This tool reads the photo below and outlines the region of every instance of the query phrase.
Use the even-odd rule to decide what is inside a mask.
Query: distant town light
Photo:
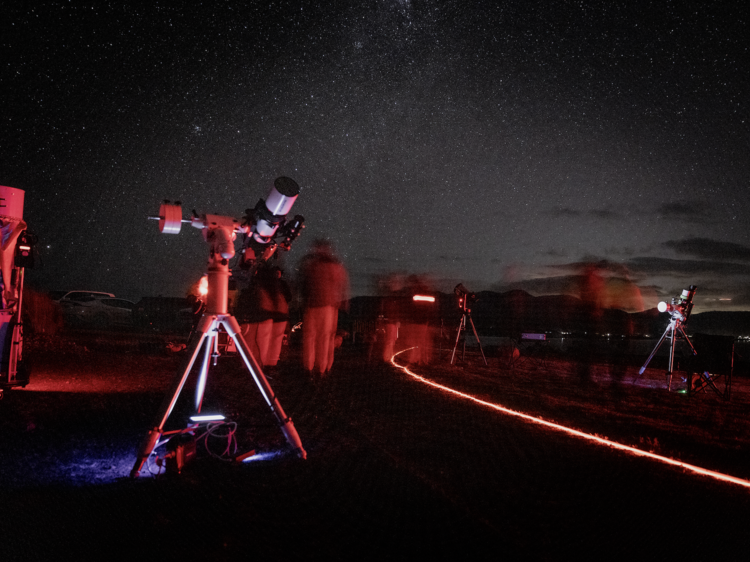
[[[433,303],[435,302],[435,297],[431,296],[419,295],[414,295],[413,298],[414,301],[428,302]]]

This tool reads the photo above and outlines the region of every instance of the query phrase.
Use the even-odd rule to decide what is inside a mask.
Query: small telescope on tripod
[[[690,316],[693,306],[693,300],[697,287],[692,285],[687,289],[683,290],[680,296],[671,298],[671,303],[659,302],[657,307],[660,312],[668,312],[670,316],[670,321],[662,336],[639,372],[639,377],[644,373],[650,362],[656,354],[665,340],[669,340],[670,346],[667,370],[668,382],[668,390],[671,390],[671,384],[674,367],[674,358],[676,345],[680,336],[687,343],[692,355],[697,356],[697,352],[686,333],[684,327]],[[715,389],[715,385],[707,372],[702,375],[707,379],[707,383]]]
[[[175,379],[171,388],[165,397],[154,424],[140,447],[131,477],[137,477],[144,465],[160,444],[163,436],[181,436],[185,431],[164,432],[164,427],[202,349],[204,353],[198,377],[194,406],[196,415],[200,412],[210,364],[216,365],[218,354],[218,335],[222,327],[233,341],[248,371],[276,419],[289,445],[304,459],[306,454],[291,418],[286,415],[260,367],[244,339],[238,322],[228,311],[228,282],[230,275],[229,260],[235,256],[234,244],[238,234],[244,235],[242,267],[252,271],[261,261],[269,259],[278,249],[289,250],[293,241],[304,226],[304,218],[298,215],[289,221],[286,217],[299,193],[299,186],[291,178],[281,177],[275,180],[267,198],[261,199],[253,210],[247,210],[243,223],[232,217],[208,214],[198,215],[194,210],[192,220],[183,220],[180,204],[162,203],[158,217],[150,217],[159,221],[159,228],[162,233],[179,234],[183,222],[202,230],[204,240],[210,245],[207,271],[208,289],[205,308],[195,331],[198,336],[189,347],[187,364]]]
[[[455,359],[456,350],[461,339],[461,335],[464,334],[464,341],[463,346],[462,359],[464,358],[466,345],[465,338],[465,332],[467,328],[467,322],[470,324],[475,338],[477,342],[485,365],[487,365],[487,361],[479,338],[471,316],[471,308],[478,298],[475,293],[471,292],[460,282],[454,289],[454,293],[458,299],[458,305],[462,312],[461,320],[457,331],[457,335],[453,350],[451,357],[451,364],[453,364]]]

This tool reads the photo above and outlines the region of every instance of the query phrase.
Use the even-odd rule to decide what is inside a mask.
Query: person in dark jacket
[[[261,349],[264,365],[272,368],[277,366],[280,359],[283,342],[289,322],[289,304],[292,299],[292,294],[288,284],[283,277],[283,270],[277,266],[271,268],[268,289],[272,300],[271,326],[270,333],[267,337],[268,344],[265,352]]]
[[[249,286],[240,293],[235,308],[235,315],[241,327],[243,337],[258,362],[265,367],[275,367],[279,360],[283,338],[289,318],[289,303],[291,299],[291,291],[281,275],[281,269],[264,263],[257,270]]]

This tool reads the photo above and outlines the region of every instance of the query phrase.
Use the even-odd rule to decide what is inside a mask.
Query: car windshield
[[[67,299],[70,300],[77,302],[90,302],[96,300],[93,296],[85,294],[77,294],[67,297]]]

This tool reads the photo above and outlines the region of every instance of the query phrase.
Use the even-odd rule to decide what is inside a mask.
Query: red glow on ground
[[[38,372],[32,373],[31,380],[27,387],[13,389],[14,392],[43,392],[58,393],[97,394],[134,393],[144,392],[144,382],[137,377],[122,376],[120,372],[114,370],[109,372],[99,373],[87,373],[83,375],[61,375],[49,372]]]
[[[637,456],[644,457],[666,464],[678,467],[691,472],[748,488],[750,488],[750,481],[706,469],[615,442],[604,438],[589,434],[514,410],[505,407],[499,404],[488,402],[429,380],[409,370],[407,366],[398,365],[395,361],[396,356],[409,350],[407,349],[394,354],[391,358],[391,363],[416,380],[447,393],[452,394],[493,409],[505,414],[517,417],[536,424],[577,437],[584,439]]]

